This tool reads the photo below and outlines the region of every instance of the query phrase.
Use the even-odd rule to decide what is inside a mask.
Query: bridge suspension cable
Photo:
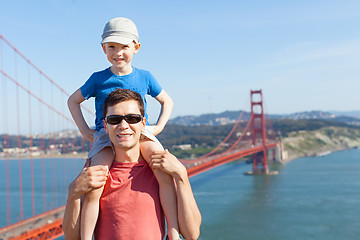
[[[2,102],[0,107],[2,114],[0,118],[0,153],[0,163],[4,172],[4,180],[0,180],[0,188],[4,184],[5,194],[4,203],[0,205],[0,211],[7,217],[0,219],[0,228],[23,220],[64,204],[66,197],[68,184],[82,165],[80,160],[75,164],[66,158],[59,163],[58,158],[58,153],[65,154],[76,149],[80,152],[85,152],[85,142],[82,138],[80,142],[76,139],[80,139],[76,131],[68,137],[62,136],[59,132],[74,127],[74,122],[65,112],[67,99],[69,94],[37,67],[7,40],[0,34],[0,67]],[[93,112],[82,106],[87,112],[94,116]],[[39,123],[38,129],[34,131],[35,123]],[[44,79],[48,81],[48,86],[44,86]],[[38,106],[33,102],[38,101]],[[39,78],[35,78],[37,72]],[[19,172],[14,175],[14,171]],[[39,207],[42,202],[42,208]]]

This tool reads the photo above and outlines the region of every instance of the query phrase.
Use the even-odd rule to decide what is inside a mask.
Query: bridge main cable
[[[53,107],[49,104],[47,103],[39,97],[37,96],[21,84],[13,78],[7,74],[2,70],[0,70],[0,74],[1,72],[5,77],[14,82],[14,83],[25,91],[40,102],[45,105],[50,109],[58,114],[67,120],[74,124],[75,124],[73,120],[66,116],[62,113]]]
[[[2,35],[0,33],[0,38],[17,53],[29,64],[34,68],[52,84],[55,86],[62,92],[67,96],[70,96],[70,94],[66,91],[58,84],[48,76],[40,69],[25,56],[14,46]],[[94,112],[84,106],[81,106],[82,108],[92,115],[94,115]]]

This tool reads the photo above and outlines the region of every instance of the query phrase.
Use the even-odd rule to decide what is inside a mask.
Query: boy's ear
[[[139,51],[141,44],[140,43],[136,43],[135,45],[135,49],[134,54],[135,54]]]
[[[106,49],[105,44],[101,44],[102,46],[103,51],[106,55]]]

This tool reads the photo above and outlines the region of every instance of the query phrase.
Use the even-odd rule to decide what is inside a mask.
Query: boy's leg
[[[91,240],[93,235],[99,212],[99,201],[104,187],[100,187],[102,188],[95,189],[91,191],[84,195],[83,203],[81,213],[81,240]],[[114,158],[114,154],[111,147],[106,147],[92,157],[91,158],[91,166],[98,165],[108,166],[109,170],[110,169],[112,162]]]
[[[153,172],[159,183],[160,199],[163,208],[167,223],[168,234],[169,240],[175,240],[179,239],[179,232],[177,214],[177,207],[175,187],[173,179],[170,175],[159,169],[154,169]],[[140,145],[141,149],[141,153],[145,160],[149,163],[153,151],[163,151],[164,149],[160,144],[146,138],[142,140]]]

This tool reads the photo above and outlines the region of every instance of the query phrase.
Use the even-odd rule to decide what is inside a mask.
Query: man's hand
[[[150,167],[153,169],[159,169],[167,173],[176,179],[177,178],[183,176],[183,174],[187,174],[186,169],[182,163],[172,154],[166,149],[167,150],[161,151],[154,151],[150,159]]]
[[[78,177],[70,184],[70,190],[69,192],[78,197],[80,197],[91,190],[99,188],[105,185],[106,179],[107,181],[108,170],[107,166],[103,166],[99,165],[93,166],[90,167],[90,162],[88,159],[83,169],[80,173]]]

